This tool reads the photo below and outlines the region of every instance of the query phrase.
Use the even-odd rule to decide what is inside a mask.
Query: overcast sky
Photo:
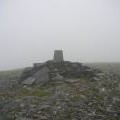
[[[35,62],[43,62],[47,60],[52,59],[53,55],[53,51],[56,49],[60,49],[64,50],[64,56],[65,60],[84,62],[120,62],[120,0],[0,0],[0,70],[12,69],[21,67],[30,66]]]

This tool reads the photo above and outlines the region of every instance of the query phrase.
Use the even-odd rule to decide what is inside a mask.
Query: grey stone
[[[46,104],[44,105],[39,106],[39,110],[41,110],[46,109],[50,107],[51,106]]]
[[[120,102],[120,98],[116,97],[113,97],[113,103]]]
[[[64,80],[64,77],[58,74],[58,75],[51,80],[55,81],[60,81]]]
[[[45,64],[43,63],[35,63],[32,65],[36,68],[37,67],[41,67]]]
[[[20,117],[15,120],[33,120],[33,119],[22,117]]]
[[[99,78],[95,77],[93,77],[93,80],[97,81],[101,80]]]
[[[29,77],[21,83],[24,85],[32,85],[35,81],[35,77]]]
[[[33,72],[33,67],[27,67],[27,69],[26,67],[22,73],[21,77],[21,81],[22,80],[28,79],[27,78],[32,76]]]
[[[97,73],[96,76],[104,76],[104,73]]]
[[[55,62],[59,62],[63,61],[63,51],[61,50],[55,50],[54,53],[54,60]]]
[[[38,84],[42,84],[49,80],[49,71],[48,66],[47,68],[46,66],[42,68],[33,75],[35,78],[35,84],[37,85]]]
[[[81,80],[79,79],[66,79],[65,82],[74,83],[79,82]]]

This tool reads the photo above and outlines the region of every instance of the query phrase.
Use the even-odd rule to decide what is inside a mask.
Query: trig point
[[[61,50],[55,50],[54,53],[54,60],[55,62],[59,62],[64,61],[63,56],[63,51]]]

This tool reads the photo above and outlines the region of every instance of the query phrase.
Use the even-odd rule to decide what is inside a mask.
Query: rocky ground
[[[27,87],[23,88],[16,84],[12,84],[10,88],[9,89],[1,88],[0,93],[0,120],[120,120],[120,75],[118,74],[113,73],[109,74],[110,73],[103,73],[99,74],[95,73],[94,77],[80,77],[79,79],[75,79],[65,80],[61,82],[55,82],[49,81],[44,85],[40,87],[39,86]]]

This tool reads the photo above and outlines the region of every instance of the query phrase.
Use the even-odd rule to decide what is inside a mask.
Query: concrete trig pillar
[[[61,50],[55,50],[54,53],[54,60],[55,62],[59,62],[64,61],[63,55],[63,51]]]

